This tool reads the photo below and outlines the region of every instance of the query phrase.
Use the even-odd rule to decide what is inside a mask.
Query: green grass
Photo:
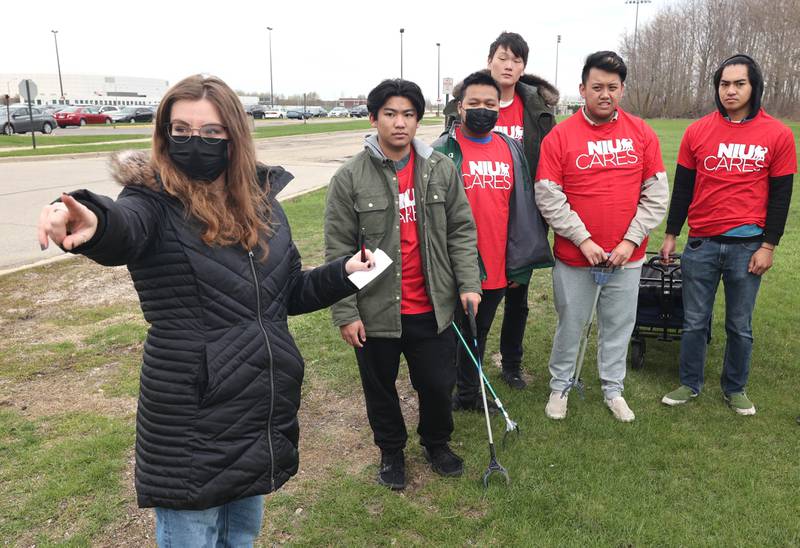
[[[36,141],[37,147],[42,146],[67,145],[86,144],[125,140],[130,140],[150,137],[147,135],[123,134],[95,135],[42,135],[36,134]],[[13,136],[0,136],[0,149],[12,147],[26,147],[31,145],[31,140],[30,135],[17,135]]]
[[[625,395],[638,417],[633,424],[618,424],[603,405],[592,344],[585,363],[586,399],[571,398],[569,416],[564,422],[547,421],[542,412],[547,398],[547,365],[555,322],[549,271],[535,271],[529,295],[530,313],[526,335],[524,368],[534,379],[527,391],[511,392],[501,381],[496,367],[486,367],[490,378],[521,430],[521,437],[501,446],[502,420],[494,419],[499,459],[512,476],[510,486],[494,483],[484,492],[479,479],[488,462],[485,426],[479,414],[456,415],[453,447],[467,462],[463,478],[446,480],[433,475],[423,460],[411,422],[407,458],[410,475],[420,480],[402,495],[375,485],[377,449],[366,460],[350,462],[345,454],[329,470],[316,470],[313,481],[298,475],[289,488],[267,498],[264,546],[280,538],[297,545],[680,546],[790,546],[800,544],[797,440],[796,364],[800,349],[794,321],[800,301],[800,235],[796,227],[800,208],[795,195],[785,236],[777,252],[775,266],[764,278],[754,320],[755,347],[749,393],[759,409],[756,417],[737,417],[724,406],[718,384],[724,347],[724,298],[718,296],[703,395],[682,408],[667,408],[659,403],[660,396],[677,385],[678,344],[648,340],[645,369],[628,372]],[[119,489],[123,454],[132,447],[133,421],[69,414],[33,420],[12,411],[0,411],[0,538],[16,539],[27,531],[29,544],[57,544],[69,533],[73,545],[91,544],[108,524],[123,517]],[[64,263],[0,278],[0,329],[31,321],[51,336],[47,344],[0,337],[0,381],[13,383],[57,372],[78,374],[103,365],[115,364],[103,387],[107,396],[136,398],[139,359],[145,330],[134,305],[86,307],[45,315],[35,298],[35,289],[63,281],[75,267]],[[353,351],[342,342],[327,310],[290,319],[290,327],[306,362],[305,396],[321,391],[332,394],[331,412],[343,406],[360,406],[360,383]],[[305,265],[319,265],[323,255],[322,230],[325,189],[283,203]],[[660,137],[665,165],[673,173],[678,145],[688,120],[658,120],[650,122]],[[490,336],[487,355],[498,352],[499,318]],[[371,448],[371,435],[365,418],[359,429],[363,443]],[[660,246],[663,225],[653,233],[650,250]],[[406,369],[402,367],[400,385],[408,385]],[[51,334],[70,328],[70,338]],[[314,425],[302,424],[305,436]],[[30,293],[17,289],[30,283]],[[791,127],[800,136],[800,123]]]
[[[74,154],[100,152],[106,152],[131,149],[149,149],[151,145],[150,141],[143,141],[139,142],[111,143],[104,143],[93,145],[81,144],[83,145],[67,145],[50,148],[25,149],[9,151],[0,151],[0,158],[15,157],[46,156],[64,154]]]
[[[267,513],[273,520],[270,531],[287,535],[298,544],[396,545],[677,546],[786,546],[800,543],[800,524],[795,517],[800,498],[792,480],[800,473],[796,452],[798,406],[794,381],[796,357],[800,352],[793,320],[800,300],[794,290],[800,280],[800,238],[794,227],[800,208],[795,197],[786,234],[776,255],[776,265],[764,278],[754,322],[755,338],[750,394],[758,407],[758,415],[749,419],[737,417],[723,404],[718,382],[724,350],[724,298],[718,296],[703,395],[688,406],[672,409],[658,403],[662,395],[676,386],[679,343],[648,342],[645,369],[627,374],[626,397],[637,414],[636,422],[627,426],[614,421],[603,404],[596,371],[595,349],[590,347],[584,369],[587,385],[586,401],[573,396],[567,421],[559,423],[547,420],[542,412],[548,395],[546,368],[555,321],[549,271],[536,271],[530,292],[530,313],[525,343],[525,368],[535,380],[526,392],[510,392],[503,384],[495,367],[488,374],[522,430],[522,437],[499,450],[499,459],[511,473],[511,485],[494,484],[484,493],[479,479],[488,462],[485,428],[481,415],[457,415],[453,446],[466,458],[466,475],[454,481],[435,478],[423,461],[411,423],[408,456],[410,472],[428,477],[423,486],[399,496],[375,485],[377,454],[353,476],[343,472],[350,463],[341,462],[327,482],[305,482],[291,495],[279,494],[269,499]],[[308,364],[310,389],[320,382],[344,396],[360,388],[354,357],[330,326],[327,311],[291,319],[292,330]],[[671,178],[674,171],[678,146],[689,120],[657,120],[650,122],[661,138],[663,158]],[[323,219],[309,214],[308,207],[322,198],[323,190],[285,205],[295,233],[308,234],[312,221],[320,232]],[[497,353],[500,320],[496,320],[487,353]],[[664,225],[653,233],[649,249],[659,249]],[[300,244],[301,251],[314,257],[321,243]],[[495,434],[502,433],[502,420],[494,419]],[[791,126],[799,136],[800,123]]]
[[[27,545],[88,546],[91,538],[100,532],[104,526],[124,517],[126,501],[123,495],[121,474],[133,442],[133,424],[130,420],[115,419],[84,413],[73,413],[31,421],[18,413],[0,410],[0,519],[0,540],[16,544],[25,538]]]

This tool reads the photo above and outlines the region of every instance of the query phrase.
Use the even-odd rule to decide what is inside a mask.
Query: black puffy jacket
[[[260,182],[268,182],[272,211],[268,259],[263,262],[240,246],[212,247],[202,242],[199,223],[187,218],[180,202],[164,192],[142,155],[129,154],[116,161],[115,176],[125,187],[116,201],[81,189],[71,195],[98,214],[98,229],[92,240],[74,250],[104,265],[127,265],[139,297],[144,316],[150,325],[144,347],[137,418],[136,461],[136,487],[139,506],[184,509],[204,509],[245,497],[273,492],[298,471],[298,414],[304,363],[287,327],[287,315],[300,314],[326,307],[357,290],[346,277],[343,258],[310,271],[301,271],[300,256],[292,241],[288,221],[275,196],[293,177],[281,168],[257,167]]]

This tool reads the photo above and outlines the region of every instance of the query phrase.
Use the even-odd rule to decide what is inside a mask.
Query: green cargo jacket
[[[363,322],[367,336],[399,339],[401,332],[401,278],[402,268],[400,246],[398,185],[394,163],[382,153],[375,134],[365,139],[365,149],[346,162],[334,175],[328,188],[324,227],[326,257],[340,257],[356,253],[361,230],[365,231],[367,247],[372,250],[380,247],[394,262],[379,276],[357,294],[339,301],[331,307],[334,326],[341,326],[359,320]],[[417,226],[426,291],[434,309],[439,333],[447,329],[460,302],[459,294],[470,292],[481,293],[477,249],[477,235],[469,203],[454,164],[446,157],[418,139],[414,139],[412,145],[415,151],[414,180]]]

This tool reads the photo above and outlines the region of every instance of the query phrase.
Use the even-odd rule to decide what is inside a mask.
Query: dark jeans
[[[457,387],[457,397],[463,402],[470,402],[480,398],[480,377],[474,363],[467,353],[462,343],[456,338],[458,345],[457,357],[456,359],[458,372]],[[476,322],[481,364],[485,366],[484,359],[486,340],[496,313],[497,308],[507,289],[502,289],[484,290],[481,299],[476,318]],[[462,311],[460,314],[459,327],[473,354],[475,353],[472,336],[468,322]]]
[[[684,320],[680,356],[680,383],[699,393],[703,385],[709,324],[720,279],[724,284],[726,342],[721,379],[721,387],[725,395],[743,392],[748,380],[753,341],[752,330],[752,316],[760,284],[761,277],[748,272],[748,264],[753,254],[762,245],[759,241],[743,243],[722,243],[706,238],[694,238],[690,237],[681,259],[683,286]]]
[[[451,395],[456,380],[454,361],[455,343],[453,334],[449,328],[438,335],[434,312],[415,315],[401,315],[402,333],[400,339],[368,337],[363,347],[355,350],[365,396],[367,413],[374,436],[375,444],[383,450],[392,451],[404,448],[408,437],[395,385],[398,374],[401,353],[405,356],[412,385],[419,395],[419,423],[417,431],[424,446],[431,447],[447,443],[453,430]]]
[[[505,288],[505,304],[500,343],[500,349],[502,360],[503,371],[516,372],[520,370],[523,354],[523,341],[528,314],[528,284],[513,288]]]

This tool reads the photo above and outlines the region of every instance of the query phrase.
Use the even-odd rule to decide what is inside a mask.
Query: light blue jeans
[[[752,316],[762,277],[747,272],[752,254],[762,245],[759,241],[743,243],[720,243],[707,238],[696,238],[690,237],[682,255],[681,263],[683,288],[684,320],[680,356],[680,383],[699,393],[703,385],[709,322],[713,309],[718,286],[721,279],[724,285],[726,342],[721,379],[723,394],[728,395],[744,391],[748,380],[753,343],[752,328]]]
[[[597,305],[598,348],[597,361],[602,390],[606,399],[612,399],[622,394],[626,372],[627,350],[635,322],[641,266],[633,268],[617,269],[602,287]],[[554,303],[558,316],[558,321],[549,364],[551,376],[550,387],[552,391],[562,391],[569,383],[569,379],[574,373],[582,334],[591,312],[597,287],[589,267],[571,267],[557,259],[553,272]]]
[[[261,529],[264,501],[264,497],[260,495],[237,500],[218,507],[203,510],[177,510],[159,507],[155,508],[156,518],[156,532],[158,547],[163,548],[248,548],[252,546]]]

